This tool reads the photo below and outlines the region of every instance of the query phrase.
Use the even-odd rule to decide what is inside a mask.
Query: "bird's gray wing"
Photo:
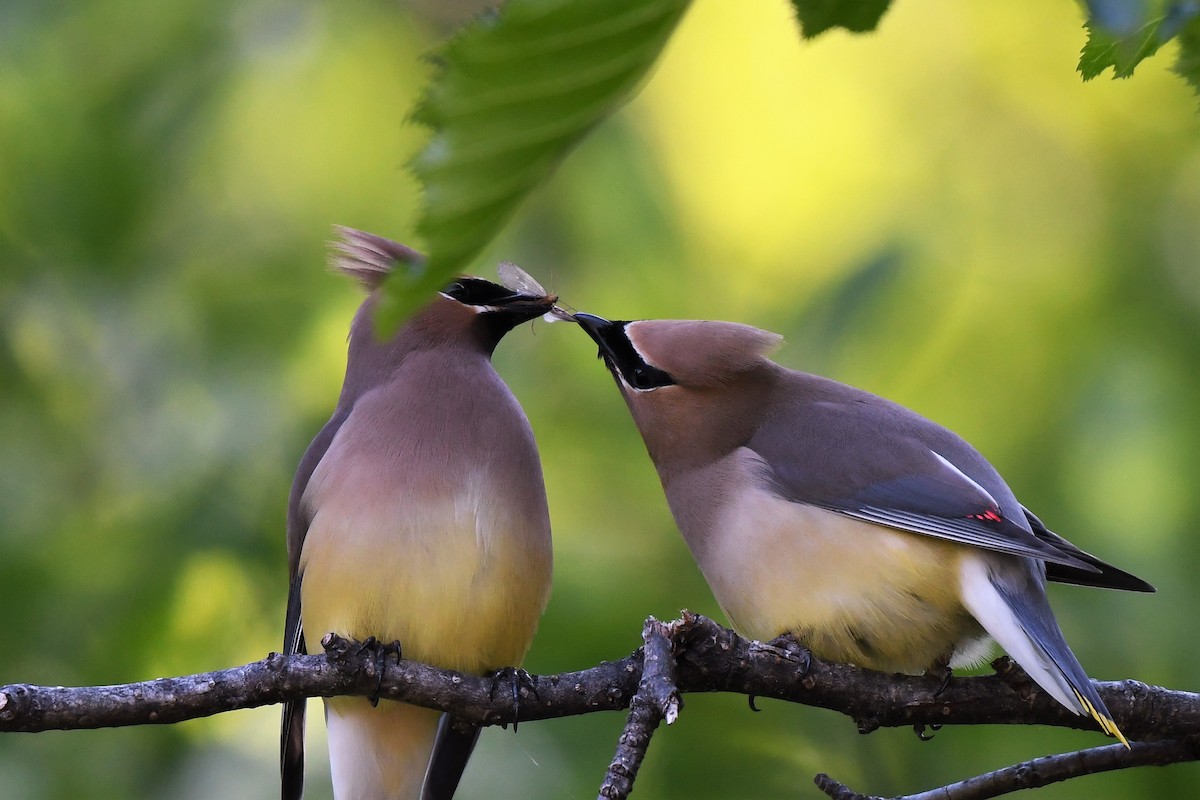
[[[999,552],[1035,558],[1088,574],[1100,570],[1080,554],[1034,534],[1019,503],[998,473],[977,451],[955,434],[898,405],[843,385],[819,379],[814,392],[799,391],[783,410],[769,417],[746,444],[765,462],[766,479],[780,496],[869,522]]]
[[[1074,567],[1055,563],[1047,564],[1046,577],[1050,581],[1100,588],[1107,588],[1143,592],[1155,592],[1156,588],[1147,582],[1108,563],[1080,549],[1062,537],[1049,530],[1038,517],[1028,510],[1022,508],[1035,536],[1079,558],[1098,570],[1099,572],[1081,570]]]
[[[300,552],[311,520],[301,501],[308,482],[349,413],[349,408],[339,408],[314,439],[303,456],[294,479],[289,499],[287,522],[287,535],[289,574],[289,589],[282,654],[289,655],[306,652],[300,603],[302,574],[299,569]],[[298,800],[302,797],[304,774],[304,731],[306,700],[302,698],[284,703],[281,722],[281,800]]]

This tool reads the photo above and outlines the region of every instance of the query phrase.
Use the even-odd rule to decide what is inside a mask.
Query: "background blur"
[[[1081,83],[1073,68],[1085,35],[1074,3],[953,4],[898,0],[874,36],[830,35],[802,44],[785,2],[698,2],[638,100],[586,140],[510,226],[478,271],[503,258],[518,262],[578,308],[613,317],[724,317],[786,334],[779,360],[884,394],[958,431],[992,459],[1027,505],[1074,542],[1157,584],[1159,594],[1144,596],[1055,587],[1052,598],[1070,643],[1092,676],[1200,689],[1200,557],[1195,528],[1200,506],[1200,140],[1195,97],[1166,69],[1173,49],[1145,63],[1131,81]],[[285,600],[284,513],[293,467],[333,406],[343,373],[346,326],[360,298],[356,286],[325,271],[325,243],[335,222],[411,241],[418,190],[402,166],[424,138],[402,120],[429,72],[420,58],[463,11],[442,3],[99,0],[0,4],[0,607],[5,634],[0,683],[106,684],[225,668],[279,649]],[[722,619],[670,520],[656,477],[611,380],[580,331],[538,322],[507,338],[496,358],[539,434],[555,530],[555,591],[526,667],[544,673],[581,668],[634,650],[645,615],[673,618],[683,606]],[[658,733],[637,784],[637,798],[818,797],[809,779],[823,770],[863,791],[888,795],[928,788],[1041,754],[1105,743],[1099,734],[1016,728],[946,729],[926,744],[904,729],[859,736],[843,716],[766,700],[756,716],[740,696],[690,696],[679,723]],[[278,709],[263,708],[168,727],[0,736],[0,795],[8,799],[276,797]],[[465,780],[463,798],[593,798],[625,717],[615,713],[488,731]],[[1039,799],[1187,796],[1200,778],[1196,764],[1097,776],[1040,791]],[[310,799],[330,796],[319,712],[310,724]]]

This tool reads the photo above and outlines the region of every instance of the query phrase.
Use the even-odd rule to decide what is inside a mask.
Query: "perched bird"
[[[982,661],[995,639],[1053,698],[1075,713],[1093,717],[1105,733],[1126,741],[1058,628],[1045,592],[1045,580],[1136,591],[1155,591],[1149,584],[1098,559],[1057,536],[1021,504],[991,464],[958,435],[891,401],[828,379],[780,367],[767,357],[783,340],[775,334],[731,322],[668,320],[614,321],[577,313],[575,319],[596,343],[627,404],[656,467],[677,524],[722,609],[738,632],[761,641],[792,633],[820,657],[886,671],[948,673],[948,668]]]
[[[552,558],[549,518],[541,468],[532,430],[519,404],[491,365],[492,351],[510,328],[548,312],[557,298],[466,276],[450,284],[387,340],[380,339],[372,323],[381,281],[396,265],[417,263],[421,257],[406,246],[369,234],[343,228],[332,266],[360,280],[370,290],[351,326],[345,379],[334,413],[302,457],[291,492],[288,511],[289,594],[284,653],[306,652],[305,633],[311,642],[331,632],[355,641],[400,642],[406,658],[479,675],[520,664],[549,596]],[[364,697],[339,697],[325,700],[332,778],[336,800],[441,800],[452,796],[479,733],[455,731],[436,711],[384,700],[375,707]],[[282,797],[288,800],[302,794],[304,703],[287,704],[282,723]]]

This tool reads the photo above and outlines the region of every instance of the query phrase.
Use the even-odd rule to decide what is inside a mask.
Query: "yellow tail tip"
[[[1097,711],[1093,704],[1084,697],[1076,690],[1074,694],[1083,707],[1087,712],[1098,724],[1103,732],[1107,735],[1118,739],[1127,749],[1131,749],[1129,743],[1116,724],[1111,718]]]
[[[1131,746],[1119,729],[1111,719],[1106,719],[1107,724],[1111,727],[1111,735],[1118,739],[1127,749],[1131,749]]]

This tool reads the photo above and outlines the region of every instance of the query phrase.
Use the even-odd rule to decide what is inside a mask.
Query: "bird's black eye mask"
[[[676,383],[669,373],[647,363],[637,351],[628,337],[625,329],[629,321],[615,321],[598,332],[600,346],[598,356],[606,359],[611,368],[619,372],[624,381],[631,387],[637,390],[645,391],[672,385]]]
[[[483,279],[464,277],[457,280],[450,284],[443,290],[444,294],[465,305],[493,307],[502,306],[520,299],[529,299],[524,296],[510,289]]]

